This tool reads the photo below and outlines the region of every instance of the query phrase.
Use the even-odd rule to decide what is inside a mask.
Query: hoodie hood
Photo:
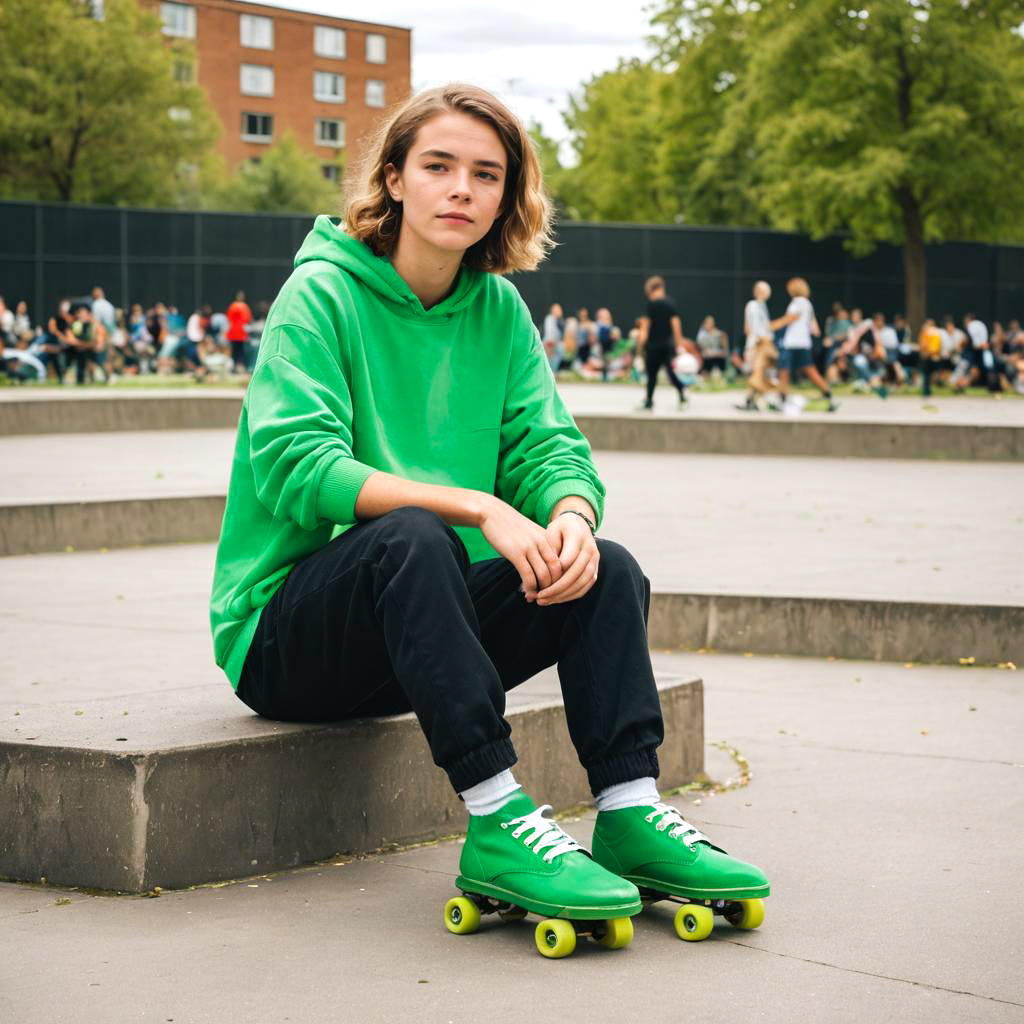
[[[396,271],[388,258],[376,256],[366,244],[348,235],[325,214],[315,218],[314,226],[302,244],[295,258],[295,267],[313,261],[326,261],[342,268],[356,278],[386,301],[413,315],[429,319],[446,317],[467,307],[476,296],[484,281],[485,273],[462,265],[452,293],[429,310],[424,309],[419,299]]]

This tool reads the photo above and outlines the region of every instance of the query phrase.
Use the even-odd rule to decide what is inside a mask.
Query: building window
[[[252,48],[266,49],[270,50],[274,48],[273,33],[273,20],[268,17],[242,14],[240,18],[240,33],[241,45]]]
[[[173,63],[173,75],[174,81],[180,84],[193,84],[195,77],[194,63],[187,60],[175,59]]]
[[[240,68],[240,89],[243,94],[270,97],[274,95],[274,69],[270,67],[246,64],[242,64]]]
[[[190,122],[192,119],[192,112],[189,108],[181,107],[170,107],[168,113],[172,121],[181,122]]]
[[[367,79],[365,89],[365,104],[369,107],[385,107],[385,84],[382,80]]]
[[[271,141],[273,133],[273,116],[268,114],[252,113],[242,113],[242,139],[246,141],[267,143]]]
[[[331,58],[346,58],[346,39],[344,30],[325,26],[314,26],[314,51],[316,55]]]
[[[328,164],[321,167],[323,177],[327,180],[336,184],[341,182],[341,167],[336,164]]]
[[[195,9],[187,4],[172,2],[163,2],[160,6],[160,11],[163,24],[163,33],[167,35],[189,38],[196,38],[196,18]]]
[[[341,149],[345,144],[345,126],[344,121],[337,119],[316,118],[315,123],[315,140],[317,144]]]
[[[387,41],[385,35],[375,34],[368,34],[366,37],[366,61],[370,63],[385,64],[387,59]]]
[[[327,72],[315,71],[314,76],[313,91],[315,99],[322,102],[339,103],[345,102],[345,77],[340,74]]]

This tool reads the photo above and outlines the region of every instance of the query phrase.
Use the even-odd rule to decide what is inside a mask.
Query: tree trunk
[[[905,314],[911,337],[916,338],[927,314],[927,273],[922,221],[920,209],[909,187],[901,186],[899,195],[904,231],[904,241],[902,250],[905,284]]]

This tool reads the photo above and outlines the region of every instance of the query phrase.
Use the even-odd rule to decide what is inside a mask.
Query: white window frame
[[[313,70],[313,95],[315,100],[320,102],[340,104],[346,102],[346,85],[345,76],[339,73],[319,70]],[[334,80],[340,81],[340,93],[318,91],[318,76],[326,76]]]
[[[367,107],[382,108],[386,106],[386,84],[383,80],[373,79],[366,79],[365,86],[364,100]],[[371,87],[379,86],[380,102],[371,102]]]
[[[275,85],[274,67],[244,63],[240,67],[240,91],[242,95],[265,97],[273,97]],[[248,88],[245,80],[248,71],[252,80],[252,72],[265,72],[269,74],[269,91],[261,90],[250,81]]]
[[[243,111],[241,116],[242,120],[241,137],[243,141],[265,144],[270,144],[273,139],[273,129],[274,115],[256,111]],[[246,125],[246,118],[253,117],[269,118],[270,126],[270,133],[266,135],[259,135],[249,134],[245,131]]]
[[[331,26],[315,25],[314,30],[314,53],[318,56],[337,59],[342,59],[346,58],[347,44],[346,33],[344,29],[336,28]],[[332,39],[335,44],[333,47],[329,44]]]
[[[160,13],[163,24],[162,31],[164,35],[194,39],[196,35],[196,10],[192,5],[178,2],[162,2],[160,6]],[[184,25],[171,24],[167,15],[172,14],[183,16]]]
[[[317,117],[314,121],[314,140],[317,145],[339,149],[345,148],[345,120],[338,118],[325,118]],[[325,139],[322,134],[321,127],[326,124],[337,125],[338,140]]]
[[[268,50],[274,50],[274,19],[268,16],[240,14],[240,42],[243,47]],[[260,41],[264,32],[266,32],[268,41]]]
[[[366,37],[365,52],[365,59],[367,63],[380,64],[387,64],[387,36],[377,33],[368,33]]]
[[[328,164],[326,165],[321,165],[321,172],[325,180],[329,181],[333,184],[340,184],[342,177],[342,168],[336,164]],[[333,172],[328,175],[328,171]]]

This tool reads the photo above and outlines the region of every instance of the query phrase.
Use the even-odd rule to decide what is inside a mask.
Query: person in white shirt
[[[748,392],[744,403],[736,407],[742,411],[761,411],[757,401],[767,393],[769,386],[766,374],[778,357],[766,301],[771,297],[771,289],[768,283],[762,280],[755,283],[751,298],[746,304],[744,311],[744,330],[745,338],[744,367],[748,375]]]
[[[97,286],[92,289],[92,312],[94,321],[100,324],[108,336],[113,334],[116,326],[116,315],[114,307],[106,298],[102,288]]]
[[[884,353],[885,365],[888,376],[901,386],[906,382],[906,374],[899,360],[899,339],[895,328],[887,324],[883,313],[876,313],[872,320],[876,341]]]
[[[543,345],[553,372],[557,372],[564,356],[564,321],[562,307],[557,303],[552,303],[543,325]]]
[[[989,333],[986,324],[974,316],[973,312],[969,312],[964,315],[964,326],[970,342],[970,357],[972,365],[970,379],[971,383],[983,381],[990,392],[994,392],[1000,389],[994,356],[989,340]]]
[[[810,292],[808,283],[803,278],[792,278],[786,284],[791,300],[785,315],[771,322],[771,330],[786,327],[779,356],[779,405],[773,408],[785,410],[791,380],[795,383],[804,373],[821,392],[827,403],[827,411],[834,412],[838,407],[834,400],[829,386],[813,362],[812,355],[812,335],[820,336],[820,331],[809,296]]]

